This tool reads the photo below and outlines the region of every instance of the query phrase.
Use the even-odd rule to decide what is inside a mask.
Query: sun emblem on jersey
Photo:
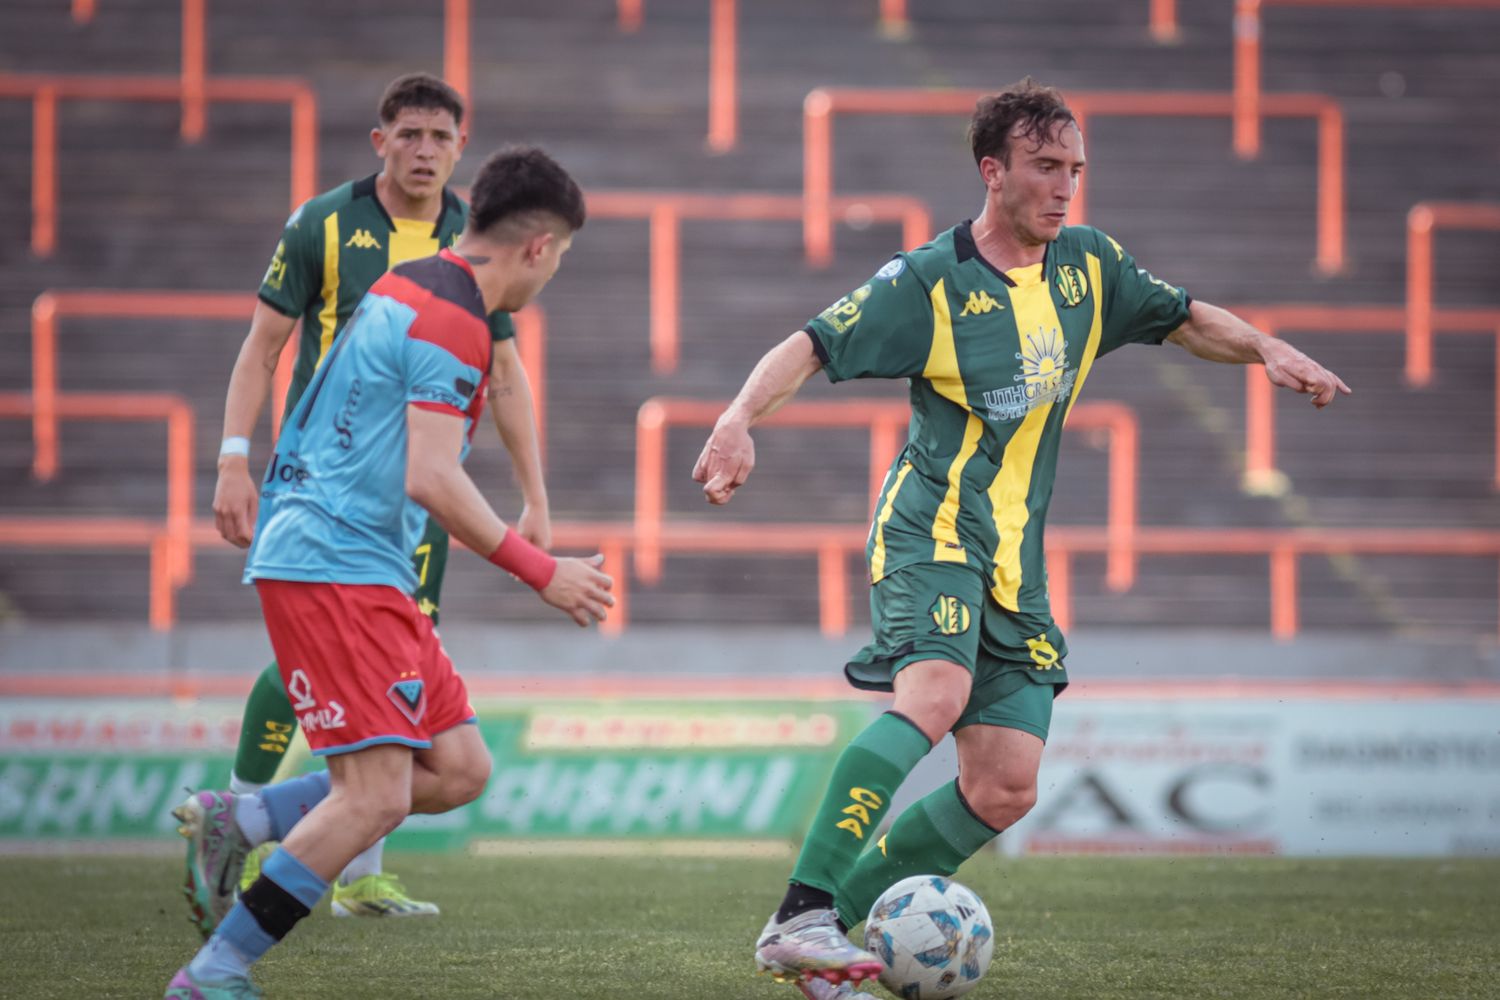
[[[1071,393],[1076,380],[1076,373],[1068,366],[1067,343],[1058,328],[1038,327],[1036,332],[1021,335],[1022,350],[1014,355],[1021,370],[1012,377],[1016,385],[984,392],[989,419],[1000,421],[1020,419],[1036,407],[1065,398]]]

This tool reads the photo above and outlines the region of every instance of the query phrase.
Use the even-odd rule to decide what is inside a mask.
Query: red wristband
[[[523,538],[514,529],[508,529],[497,547],[488,557],[490,561],[538,591],[542,590],[551,582],[557,566],[557,559]]]

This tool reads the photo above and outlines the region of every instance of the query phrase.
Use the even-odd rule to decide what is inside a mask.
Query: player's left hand
[[[1265,373],[1272,384],[1312,396],[1311,402],[1318,409],[1329,404],[1337,394],[1351,394],[1352,390],[1335,374],[1298,350],[1281,341],[1275,341],[1276,348],[1264,360]]]
[[[550,550],[552,546],[552,533],[549,506],[545,503],[534,505],[529,503],[525,505],[514,527],[523,539],[545,550]]]
[[[754,445],[747,428],[741,424],[720,424],[715,426],[694,467],[692,479],[703,484],[703,491],[710,504],[721,505],[728,503],[736,489],[746,481],[755,464]]]

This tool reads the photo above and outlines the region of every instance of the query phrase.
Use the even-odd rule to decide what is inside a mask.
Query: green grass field
[[[984,897],[996,923],[997,947],[989,974],[970,997],[1075,1000],[1082,998],[1492,998],[1500,996],[1500,861],[1375,861],[1004,859],[991,856],[971,862],[959,877]],[[257,978],[272,1000],[379,1000],[389,998],[801,1000],[795,989],[752,975],[751,941],[780,894],[786,861],[640,858],[482,857],[394,854],[388,862],[420,896],[441,902],[442,918],[406,921],[334,920],[323,907],[257,968]],[[0,996],[23,998],[155,998],[197,945],[177,891],[180,863],[157,857],[2,857]]]

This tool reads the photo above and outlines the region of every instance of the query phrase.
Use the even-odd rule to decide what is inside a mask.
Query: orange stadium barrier
[[[167,425],[167,509],[164,523],[115,518],[2,518],[0,522],[10,525],[3,536],[11,544],[104,548],[162,544],[162,569],[171,585],[181,585],[191,578],[191,542],[189,538],[193,488],[193,410],[183,398],[170,394],[81,393],[57,396],[53,401],[55,415],[65,419],[120,421],[165,421]],[[0,418],[33,419],[36,405],[30,394],[0,393]],[[99,526],[107,524],[120,528],[118,539]],[[68,533],[77,530],[76,539]],[[151,526],[148,533],[140,526]]]
[[[1261,142],[1261,117],[1268,112],[1261,87],[1262,8],[1274,5],[1286,7],[1396,7],[1414,9],[1427,9],[1439,7],[1500,9],[1500,0],[1236,0],[1233,24],[1233,86],[1234,94],[1233,131],[1235,152],[1248,159],[1259,154]]]
[[[680,226],[683,219],[705,219],[751,221],[797,221],[803,217],[802,198],[780,194],[607,191],[590,190],[587,194],[590,217],[644,219],[650,220],[649,253],[650,339],[652,370],[660,375],[676,371],[679,358],[680,326],[679,308],[681,259]],[[869,221],[898,221],[902,226],[902,244],[910,249],[931,237],[931,217],[924,203],[914,198],[897,195],[857,195],[832,200],[831,212],[862,217]]]
[[[1169,42],[1178,39],[1178,28],[1176,0],[1150,0],[1149,15],[1150,30],[1153,38],[1159,42]]]
[[[183,100],[187,91],[181,78],[150,76],[97,76],[0,73],[0,98],[31,98],[34,104],[32,190],[33,213],[32,252],[47,257],[56,249],[58,202],[57,134],[58,102],[64,99],[110,102]],[[316,176],[317,102],[312,90],[301,80],[266,78],[220,78],[203,80],[203,100],[208,103],[216,102],[289,104],[291,111],[291,205],[293,210],[315,194]]]
[[[738,0],[709,0],[709,119],[706,143],[711,152],[721,153],[735,149],[738,139],[737,39],[737,14]],[[642,26],[644,15],[644,0],[617,0],[617,24],[622,33],[635,33]]]
[[[1500,532],[1456,529],[1332,529],[1302,530],[1252,529],[1178,529],[1138,528],[1133,543],[1141,555],[1267,555],[1270,569],[1270,629],[1277,639],[1290,639],[1299,632],[1298,593],[1298,558],[1309,555],[1383,555],[1500,557]],[[1049,529],[1047,537],[1049,588],[1054,614],[1061,628],[1069,628],[1072,620],[1069,560],[1076,554],[1107,551],[1109,539],[1097,529],[1064,527]]]
[[[1500,230],[1500,203],[1419,202],[1411,208],[1407,217],[1407,346],[1406,377],[1413,385],[1426,386],[1432,378],[1432,337],[1434,325],[1433,290],[1435,275],[1433,247],[1435,229]]]
[[[181,134],[187,142],[197,142],[203,137],[206,124],[206,0],[182,0],[181,70],[182,94],[182,115]],[[96,11],[96,0],[73,0],[72,15],[75,23],[85,24],[91,21]]]
[[[1315,333],[1405,333],[1407,337],[1407,379],[1419,385],[1413,377],[1412,359],[1415,355],[1407,310],[1392,306],[1273,305],[1236,307],[1232,310],[1263,331],[1274,336],[1293,329]],[[1282,479],[1275,462],[1275,390],[1259,365],[1246,366],[1246,460],[1243,485],[1254,493],[1279,493]],[[1433,323],[1449,333],[1494,334],[1496,346],[1497,369],[1500,373],[1500,309],[1446,310],[1428,314],[1429,336]],[[1495,387],[1495,486],[1500,490],[1500,377]],[[1425,348],[1427,379],[1430,379],[1430,341]]]
[[[808,262],[824,267],[832,257],[833,119],[834,114],[925,115],[971,114],[976,101],[987,93],[979,90],[867,89],[818,89],[811,91],[804,100],[804,246]],[[1340,104],[1325,96],[1314,94],[1278,94],[1265,97],[1263,114],[1318,120],[1317,207],[1317,265],[1324,274],[1342,271],[1345,262],[1344,119]],[[1081,123],[1092,116],[1175,117],[1229,117],[1233,110],[1233,94],[1214,92],[1072,92],[1066,98]],[[1086,223],[1086,181],[1080,185],[1070,210],[1071,223]]]
[[[665,440],[668,427],[711,427],[727,405],[723,402],[656,397],[645,402],[638,411],[636,461],[635,566],[640,579],[653,583],[660,579],[662,551],[668,532],[676,530],[669,547],[701,551],[752,551],[767,529],[787,530],[786,543],[796,550],[805,534],[820,556],[820,580],[830,575],[832,565],[840,565],[850,543],[863,552],[867,530],[843,539],[838,526],[818,525],[706,524],[665,528]],[[1110,540],[1107,580],[1112,590],[1124,591],[1133,585],[1136,571],[1132,540],[1136,527],[1138,503],[1138,425],[1130,408],[1113,401],[1078,404],[1068,418],[1067,427],[1074,430],[1101,430],[1109,433],[1108,536]],[[901,447],[911,411],[905,400],[792,401],[764,419],[760,426],[869,428],[870,436],[868,471],[870,497],[877,496],[888,468]],[[701,536],[680,533],[711,528]]]
[[[201,292],[75,290],[43,292],[33,303],[31,328],[33,369],[31,418],[33,423],[34,453],[33,474],[44,482],[54,478],[60,463],[58,419],[61,412],[58,367],[57,321],[63,317],[154,318],[202,318],[243,320],[247,325],[256,301],[254,294]]]
[[[444,78],[463,98],[467,111],[466,131],[473,133],[473,102],[471,96],[471,80],[470,5],[469,0],[445,0],[444,11]]]
[[[59,392],[57,320],[66,317],[151,318],[189,318],[242,320],[248,325],[256,303],[256,295],[236,292],[185,292],[165,290],[82,290],[44,292],[33,302],[32,317],[34,475],[45,482],[53,478],[61,464],[56,402]],[[546,435],[545,358],[546,322],[541,308],[532,303],[515,315],[517,349],[532,386],[540,455],[545,459]],[[280,420],[295,361],[299,333],[294,333],[282,351],[273,379],[272,400],[272,437],[279,433]]]

